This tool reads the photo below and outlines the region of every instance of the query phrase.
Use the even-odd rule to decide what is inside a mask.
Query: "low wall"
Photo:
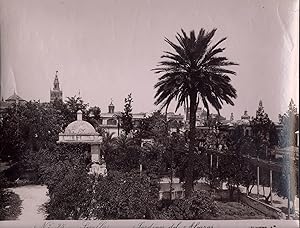
[[[249,206],[265,214],[266,216],[277,219],[285,219],[285,215],[280,209],[273,207],[272,206],[257,200],[245,194],[241,194],[240,197],[240,201]]]
[[[217,190],[214,194],[213,192],[213,196],[215,200],[222,201],[229,201],[230,199],[230,195],[229,190]],[[233,194],[233,200],[238,200],[238,192],[235,190]]]

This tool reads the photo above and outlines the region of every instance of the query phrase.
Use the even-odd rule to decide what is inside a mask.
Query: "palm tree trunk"
[[[197,104],[197,94],[198,93],[194,92],[190,95],[190,119],[189,146],[189,150],[187,167],[186,172],[186,179],[185,196],[188,197],[190,196],[193,190],[193,185],[194,179],[193,175],[194,157],[195,144],[196,124],[196,115],[197,107],[196,102]]]

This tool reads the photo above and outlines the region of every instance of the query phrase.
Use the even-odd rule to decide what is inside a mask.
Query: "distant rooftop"
[[[27,101],[25,100],[18,95],[14,92],[13,96],[12,94],[8,99],[4,100],[8,102],[15,101]]]

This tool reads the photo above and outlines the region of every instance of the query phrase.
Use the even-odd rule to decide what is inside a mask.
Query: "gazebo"
[[[73,144],[82,143],[86,143],[91,145],[91,157],[92,163],[90,173],[95,174],[107,175],[106,165],[104,161],[100,156],[100,145],[102,141],[102,137],[96,131],[92,125],[86,121],[82,120],[82,112],[80,109],[77,113],[77,120],[72,122],[68,125],[63,133],[59,133],[59,139],[56,143],[69,143]]]

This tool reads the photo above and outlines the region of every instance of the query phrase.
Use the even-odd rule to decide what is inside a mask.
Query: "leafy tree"
[[[68,171],[60,181],[56,183],[55,187],[50,195],[50,201],[46,205],[47,215],[48,213],[47,219],[54,219],[58,220],[73,219],[73,220],[80,219],[86,219],[89,215],[89,211],[91,210],[90,205],[92,201],[92,181],[90,177],[87,172],[82,172],[82,169],[75,167],[71,167]]]
[[[107,150],[103,153],[105,153],[105,160],[107,165],[107,169],[110,170],[128,172],[134,169],[139,169],[140,161],[140,147],[133,138],[130,138],[125,135],[121,135],[115,140],[110,142],[110,144],[106,144],[104,149]]]
[[[101,109],[99,107],[95,106],[94,107],[90,107],[88,110],[88,116],[90,116],[96,120],[99,120],[101,117]]]
[[[66,102],[65,100],[66,106],[64,110],[64,116],[66,116],[67,122],[70,123],[76,120],[77,112],[79,110],[81,110],[83,113],[83,118],[86,119],[87,119],[87,110],[88,104],[84,103],[84,102],[81,97],[78,97],[75,95],[71,97],[67,97]]]
[[[255,146],[256,156],[258,156],[262,158],[269,158],[270,154],[269,152],[268,154],[268,148],[273,148],[278,145],[278,137],[275,125],[269,118],[267,114],[264,112],[264,108],[262,104],[262,100],[261,102],[260,100],[258,109],[256,112],[256,117],[251,120],[250,124],[252,131],[252,138],[254,142]]]
[[[17,162],[20,160],[20,153],[25,150],[26,146],[26,142],[24,141],[22,136],[22,132],[20,128],[21,121],[20,121],[22,114],[23,107],[21,108],[19,107],[18,109],[14,108],[9,108],[6,113],[3,114],[3,117],[1,122],[0,133],[0,155],[2,160],[5,161],[11,161],[12,163]]]
[[[192,193],[194,177],[193,173],[195,146],[196,112],[200,100],[206,109],[209,117],[209,102],[219,113],[224,101],[228,104],[234,105],[232,99],[237,97],[236,91],[230,83],[231,80],[229,75],[235,75],[234,71],[224,68],[227,66],[237,65],[235,63],[228,61],[226,57],[216,56],[223,52],[224,48],[217,47],[227,38],[223,38],[214,45],[210,46],[213,37],[216,31],[216,28],[209,32],[205,32],[202,28],[196,38],[195,31],[191,31],[189,36],[181,29],[182,34],[177,34],[176,38],[180,45],[177,45],[166,38],[165,40],[175,51],[175,53],[167,52],[161,57],[167,60],[160,62],[158,67],[154,69],[155,73],[162,74],[155,86],[157,89],[155,96],[156,99],[155,104],[160,104],[167,109],[172,100],[177,100],[177,105],[176,110],[185,103],[188,106],[190,115],[189,122],[189,154],[188,159],[186,187],[186,195],[188,196]]]
[[[219,168],[218,170],[220,179],[227,184],[229,191],[229,195],[231,200],[233,200],[233,196],[235,191],[238,190],[239,186],[243,183],[245,173],[246,174],[245,170],[246,166],[245,167],[246,161],[241,156],[234,154],[227,154],[220,157]]]
[[[1,155],[2,159],[11,158],[13,162],[22,161],[24,164],[24,155],[26,155],[28,151],[37,152],[42,148],[46,147],[50,144],[56,143],[60,131],[61,133],[64,122],[62,115],[48,103],[42,103],[34,101],[29,101],[25,105],[11,108],[4,114],[2,124],[3,124],[0,131],[1,151]]]
[[[124,113],[123,111],[121,114],[121,128],[124,130],[125,134],[126,135],[127,135],[133,130],[132,115],[132,104],[133,100],[131,94],[131,92],[126,99],[125,97]]]
[[[101,109],[99,107],[95,106],[94,107],[90,107],[87,111],[87,121],[92,124],[95,129],[99,132],[100,131],[101,133],[101,130],[99,129],[101,122],[100,123],[101,119]]]
[[[141,152],[140,159],[142,167],[143,173],[146,173],[146,175],[151,176],[158,176],[162,173],[167,169],[165,163],[164,158],[165,147],[161,144],[156,142],[155,141],[153,145],[149,144],[147,144],[141,148]]]
[[[100,177],[95,188],[95,202],[93,206],[94,209],[91,215],[92,218],[101,219],[155,219],[157,199],[159,189],[157,180],[149,178],[148,176],[134,171],[129,173],[117,172],[109,172],[108,177]]]
[[[283,160],[282,169],[278,172],[273,172],[273,191],[275,191],[278,196],[285,198],[290,198],[291,201],[294,202],[296,196],[299,197],[299,162],[296,160],[292,161],[288,156],[285,156]],[[293,207],[295,206],[294,204]]]
[[[31,161],[32,167],[34,167],[40,179],[40,182],[46,184],[51,195],[52,189],[56,186],[59,181],[63,179],[64,175],[68,172],[69,169],[73,169],[75,167],[81,168],[81,170],[86,170],[87,166],[90,162],[89,151],[89,145],[85,144],[54,144],[46,148],[40,150],[39,152],[32,156]]]
[[[41,150],[35,162],[41,182],[47,185],[50,201],[45,205],[49,219],[83,219],[88,216],[91,202],[93,180],[88,175],[88,164],[90,160],[87,151],[89,150],[89,146],[85,144],[65,144],[55,145],[55,144],[47,148]]]
[[[148,138],[154,139],[158,142],[163,143],[163,142],[167,136],[166,125],[166,120],[165,115],[162,114],[161,111],[156,111],[152,113],[152,115],[147,117],[142,120],[140,125],[137,129],[135,136],[137,138],[141,140],[142,139],[150,139]]]
[[[297,109],[295,104],[293,100],[291,99],[288,109],[288,111],[282,115],[279,115],[279,120],[280,122],[283,126],[279,139],[280,143],[280,146],[283,147],[296,146],[296,137],[295,132],[300,129],[299,128],[299,114],[297,113]]]

